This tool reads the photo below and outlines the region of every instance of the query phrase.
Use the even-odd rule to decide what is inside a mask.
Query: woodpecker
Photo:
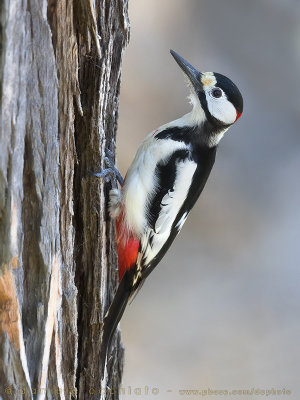
[[[200,72],[174,51],[170,50],[172,55],[186,76],[190,92],[191,111],[182,117],[164,125],[149,134],[141,144],[123,182],[122,178],[117,174],[121,187],[110,191],[109,211],[112,218],[116,219],[116,237],[119,268],[119,287],[104,319],[101,356],[103,361],[102,372],[105,365],[112,337],[129,300],[141,287],[147,277],[161,260],[186,221],[188,215],[202,191],[213,166],[219,142],[229,127],[239,119],[243,110],[243,98],[237,86],[225,76],[214,72]]]

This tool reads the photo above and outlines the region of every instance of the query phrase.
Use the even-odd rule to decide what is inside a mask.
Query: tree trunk
[[[117,123],[122,52],[128,41],[129,27],[126,0],[1,0],[0,5],[0,95],[1,113],[0,160],[0,399],[32,399],[36,394],[38,399],[101,398],[117,398],[122,373],[123,355],[119,332],[115,336],[108,365],[108,377],[101,390],[100,353],[102,321],[117,284],[117,260],[114,241],[114,226],[109,219],[106,206],[109,186],[99,179],[89,176],[88,171],[99,171],[103,166],[103,157],[106,147],[114,152]]]

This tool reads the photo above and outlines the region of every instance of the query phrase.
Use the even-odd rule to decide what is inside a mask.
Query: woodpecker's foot
[[[89,174],[97,177],[104,178],[106,182],[110,182],[114,179],[116,179],[122,187],[124,180],[121,174],[117,168],[116,167],[113,161],[113,152],[106,148],[106,150],[107,156],[105,156],[104,161],[107,168],[106,168],[101,171],[97,173],[91,172],[90,170]]]

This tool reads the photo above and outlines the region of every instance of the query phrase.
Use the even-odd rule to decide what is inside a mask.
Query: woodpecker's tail
[[[114,333],[121,318],[124,312],[133,288],[134,269],[132,268],[125,272],[121,281],[118,287],[117,291],[109,308],[105,316],[104,321],[102,338],[101,349],[101,356],[102,368],[101,367],[102,378],[104,375],[104,371],[106,362],[109,352],[111,343]]]

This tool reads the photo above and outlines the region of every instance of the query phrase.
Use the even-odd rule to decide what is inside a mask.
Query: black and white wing
[[[135,280],[136,288],[140,286],[146,278],[160,261],[181,229],[189,213],[203,189],[215,160],[216,148],[199,149],[198,147],[197,151],[191,151],[187,149],[176,150],[167,162],[159,164],[156,171],[157,179],[157,185],[155,193],[149,203],[147,215],[148,221],[148,228],[140,239],[140,247],[137,262],[137,272]]]
[[[175,151],[167,162],[158,164],[155,172],[156,176],[156,189],[154,194],[147,205],[147,214],[148,226],[140,240],[140,247],[137,262],[137,271],[136,282],[143,280],[153,269],[161,259],[182,227],[191,208],[188,203],[188,199],[195,172],[198,166],[192,157],[190,151],[186,149]]]

